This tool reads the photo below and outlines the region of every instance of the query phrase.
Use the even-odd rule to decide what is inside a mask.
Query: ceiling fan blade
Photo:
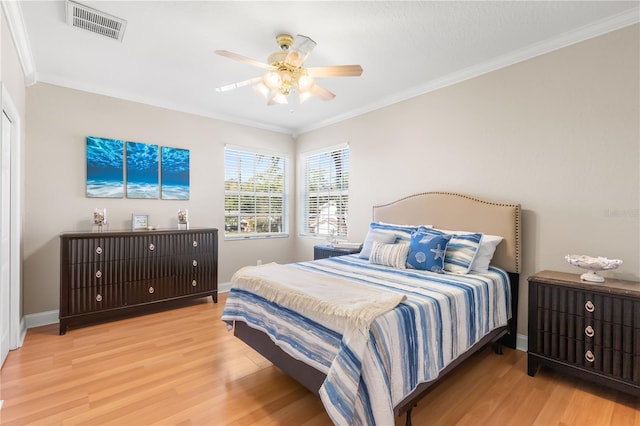
[[[261,76],[239,82],[233,83],[219,87],[215,88],[216,92],[224,92],[232,90],[246,86],[255,84],[261,81],[264,78]]]
[[[302,35],[297,35],[295,41],[293,45],[290,49],[285,59],[284,64],[294,67],[300,67],[309,55],[317,43],[310,38]]]
[[[363,71],[362,67],[359,65],[340,65],[336,66],[331,66],[313,67],[307,68],[309,75],[313,77],[330,77],[353,76],[360,76]]]
[[[336,95],[328,90],[316,84],[314,84],[311,88],[310,90],[311,94],[320,98],[326,101],[334,99]]]
[[[249,64],[260,68],[267,69],[271,69],[272,67],[271,65],[249,58],[245,56],[224,50],[217,50],[214,52],[218,55]]]

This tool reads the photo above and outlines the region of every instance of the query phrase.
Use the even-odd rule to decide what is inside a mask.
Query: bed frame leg
[[[411,417],[413,408],[415,405],[413,406],[407,410],[406,415],[406,417],[405,426],[411,426],[412,424]]]
[[[495,353],[499,355],[503,355],[503,353],[502,344],[500,340],[499,340],[496,342]]]

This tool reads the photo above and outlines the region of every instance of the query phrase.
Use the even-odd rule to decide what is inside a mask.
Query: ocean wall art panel
[[[161,188],[161,199],[188,200],[190,195],[190,153],[188,149],[183,149],[167,147],[161,147],[161,173],[162,179]]]
[[[124,195],[123,163],[124,155],[124,142],[120,140],[88,136],[86,139],[86,150],[87,172],[86,177],[87,197],[106,198],[122,198]]]
[[[159,197],[159,180],[158,145],[127,141],[126,146],[127,168],[127,198],[133,198],[156,199]]]

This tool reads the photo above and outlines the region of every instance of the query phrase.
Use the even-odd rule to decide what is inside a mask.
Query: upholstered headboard
[[[388,204],[373,207],[373,220],[390,223],[417,225],[432,225],[438,228],[451,230],[470,231],[502,236],[504,239],[498,246],[491,263],[509,272],[520,273],[521,269],[521,210],[519,204],[506,203],[483,200],[470,196],[461,194],[444,192],[426,192],[406,197]]]

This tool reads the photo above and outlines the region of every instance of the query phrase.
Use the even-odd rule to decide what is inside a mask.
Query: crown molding
[[[3,0],[2,3],[2,9],[5,15],[9,28],[23,71],[25,78],[25,85],[28,86],[35,84],[37,80],[35,66],[28,36],[24,22],[20,2]]]
[[[495,58],[489,61],[469,67],[404,91],[395,94],[380,101],[335,117],[301,128],[294,130],[295,134],[301,134],[340,122],[443,88],[537,57],[632,25],[640,23],[640,6],[627,11],[562,34],[547,40],[530,45],[522,49]]]
[[[160,99],[141,96],[125,91],[114,91],[113,89],[101,87],[94,85],[83,85],[71,80],[62,79],[45,74],[39,73],[38,83],[48,84],[82,92],[105,96],[121,100],[138,103],[149,106],[210,118],[228,123],[233,124],[281,133],[291,134],[292,130],[290,129],[267,123],[238,118],[238,117],[221,114],[216,114],[204,109],[198,109],[188,105],[169,102]]]

